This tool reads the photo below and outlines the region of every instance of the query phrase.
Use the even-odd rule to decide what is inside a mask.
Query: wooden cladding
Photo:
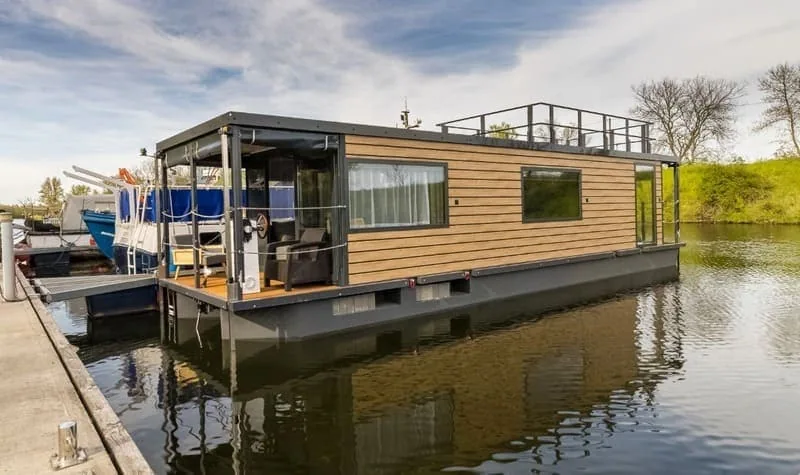
[[[624,159],[482,146],[358,136],[346,136],[345,151],[348,159],[391,160],[442,162],[448,165],[448,183],[449,227],[439,228],[349,233],[348,258],[350,284],[355,284],[509,264],[632,248],[636,246],[634,161]],[[581,219],[572,221],[547,221],[522,223],[521,171],[523,167],[571,168],[581,170]],[[661,167],[656,165],[657,241],[661,244]]]

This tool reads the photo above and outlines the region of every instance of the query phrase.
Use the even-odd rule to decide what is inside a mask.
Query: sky
[[[422,118],[422,129],[435,129],[436,122],[539,101],[626,115],[632,104],[630,86],[644,80],[702,75],[745,81],[748,85],[737,126],[739,135],[731,150],[749,160],[773,155],[776,134],[750,132],[761,110],[755,81],[766,69],[781,62],[800,62],[800,3],[795,0],[491,0],[299,0],[175,1],[159,0],[0,0],[0,202],[9,203],[35,196],[45,176],[60,176],[67,188],[75,183],[61,174],[75,165],[110,174],[140,164],[139,148],[154,150],[157,141],[229,110],[389,126],[396,126],[406,96],[412,117]]]

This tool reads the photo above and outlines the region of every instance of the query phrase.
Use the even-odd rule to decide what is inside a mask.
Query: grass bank
[[[699,164],[683,165],[680,172],[681,184],[680,198],[681,222],[785,224],[800,224],[800,158],[783,158],[744,164]],[[673,178],[670,170],[664,169],[663,184],[665,203],[665,222],[672,222],[672,200]]]

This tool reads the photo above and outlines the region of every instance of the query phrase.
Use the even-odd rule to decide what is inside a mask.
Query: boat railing
[[[454,133],[539,143],[595,149],[641,153],[651,153],[653,139],[650,135],[652,123],[634,118],[542,102],[483,113],[443,122],[437,124],[443,133]]]

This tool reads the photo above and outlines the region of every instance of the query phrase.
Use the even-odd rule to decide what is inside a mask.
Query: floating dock
[[[105,474],[110,473],[145,474],[153,472],[108,402],[99,390],[73,348],[58,328],[52,316],[17,268],[15,296],[5,288],[3,293],[10,301],[0,299],[0,372],[4,379],[0,389],[0,420],[5,421],[0,427],[0,458],[5,473],[52,473],[51,458],[58,449],[58,433],[60,424],[70,421],[77,423],[77,443],[87,459],[57,472],[66,474],[83,473]]]

